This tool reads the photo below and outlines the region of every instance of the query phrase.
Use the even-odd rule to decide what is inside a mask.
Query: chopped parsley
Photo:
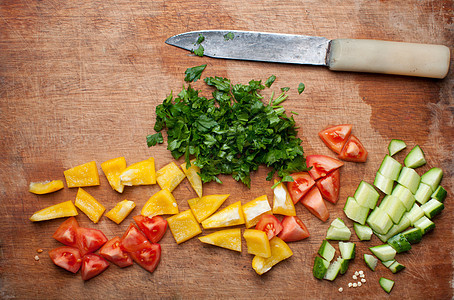
[[[271,75],[265,82],[265,86],[269,87],[267,88],[271,87],[271,86],[274,82],[276,80],[276,76],[275,75]]]
[[[201,44],[205,39],[206,38],[202,35],[204,34],[199,34],[199,36],[196,42],[196,45]]]
[[[190,68],[189,68],[185,71],[185,75],[186,75],[184,80],[187,82],[196,82],[201,77],[201,73],[203,72],[207,65],[205,64],[203,65],[198,66]]]
[[[305,87],[304,83],[300,83],[298,87],[298,93],[300,94],[304,91]]]
[[[199,45],[197,49],[193,50],[193,53],[198,56],[202,57],[204,54],[204,47],[201,45]]]
[[[229,40],[233,40],[234,38],[234,34],[231,32],[229,32],[224,35],[224,39],[227,41]]]

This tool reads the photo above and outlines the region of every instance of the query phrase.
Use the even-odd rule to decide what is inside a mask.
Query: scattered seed
[[[357,279],[357,275],[353,275],[352,277],[355,281]]]
[[[358,275],[361,277],[359,278],[364,278],[366,276],[363,274]]]
[[[355,288],[359,285],[356,283],[354,283],[351,285]]]
[[[357,271],[355,271],[354,275],[358,276],[360,273]]]
[[[359,287],[363,284],[360,282],[358,282],[357,285]]]
[[[39,261],[39,256],[37,255],[34,257],[35,261]]]
[[[352,287],[352,283],[350,283],[352,282],[348,283],[348,287]]]
[[[360,275],[363,275],[364,273],[361,269],[359,272]]]
[[[341,286],[338,290],[339,292],[343,292],[343,288]]]
[[[362,283],[365,283],[366,281],[365,277],[364,279],[363,277],[361,280]]]

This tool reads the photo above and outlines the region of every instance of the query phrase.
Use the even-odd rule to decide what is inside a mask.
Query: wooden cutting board
[[[221,1],[95,1],[5,0],[0,3],[0,217],[0,298],[41,299],[72,298],[76,299],[137,298],[199,299],[204,298],[276,299],[389,298],[377,283],[382,276],[395,280],[396,284],[389,297],[403,299],[451,299],[453,295],[452,218],[453,168],[453,110],[454,106],[452,66],[445,80],[351,73],[336,73],[317,67],[219,60],[196,57],[164,43],[166,37],[186,31],[204,29],[250,30],[323,36],[330,38],[365,38],[440,44],[453,48],[453,2],[448,0],[356,1],[254,1],[247,3],[239,0]],[[251,258],[244,244],[242,254],[202,244],[195,238],[177,246],[169,231],[162,240],[162,260],[154,273],[150,274],[136,265],[123,270],[113,265],[101,275],[87,282],[52,264],[47,252],[60,244],[50,237],[63,220],[33,223],[27,219],[37,210],[67,200],[74,200],[77,190],[66,188],[51,195],[37,196],[27,192],[30,181],[62,179],[64,170],[95,159],[101,174],[101,186],[85,189],[109,209],[122,199],[134,200],[138,208],[119,226],[105,217],[95,225],[82,213],[76,218],[82,226],[100,229],[110,238],[121,235],[149,197],[159,190],[157,186],[128,187],[122,195],[112,191],[100,169],[101,162],[123,155],[129,164],[153,156],[158,169],[173,160],[165,145],[149,149],[145,141],[146,134],[154,133],[155,107],[172,91],[176,94],[182,88],[185,69],[204,63],[208,65],[203,76],[226,76],[236,83],[247,83],[250,79],[264,80],[274,74],[278,78],[272,87],[262,92],[265,97],[285,86],[291,87],[285,109],[299,113],[295,117],[306,154],[333,155],[318,138],[317,132],[330,125],[349,123],[369,152],[367,164],[345,163],[341,170],[340,201],[335,205],[327,204],[332,217],[324,224],[298,204],[297,213],[312,234],[309,239],[289,244],[295,255],[259,277],[251,267]],[[439,166],[446,172],[442,184],[449,192],[445,210],[435,218],[436,228],[408,253],[398,255],[398,260],[408,268],[395,275],[380,264],[375,272],[367,270],[362,258],[370,246],[379,244],[378,238],[361,243],[353,233],[351,241],[357,242],[357,256],[346,274],[332,282],[315,280],[311,272],[314,257],[330,223],[335,217],[342,217],[352,229],[342,210],[346,198],[352,195],[361,179],[371,182],[392,138],[404,139],[410,147],[419,144],[425,152],[428,163],[417,171],[421,174],[431,167]],[[206,184],[204,194],[227,193],[231,195],[224,206],[239,200],[244,203],[266,193],[272,199],[271,184],[265,180],[267,169],[263,167],[253,175],[251,189],[224,176],[224,184]],[[181,211],[188,208],[187,200],[196,195],[186,180],[173,192]],[[360,288],[347,288],[356,270],[365,270],[367,282]],[[297,92],[297,85],[303,81],[307,88],[300,96]],[[199,81],[196,85],[209,97],[208,89]],[[408,149],[395,157],[402,161]]]

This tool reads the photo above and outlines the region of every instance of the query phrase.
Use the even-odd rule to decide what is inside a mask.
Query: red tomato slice
[[[78,227],[77,230],[77,239],[76,237],[77,247],[83,257],[86,254],[94,252],[106,243],[108,239],[107,238],[102,231],[97,229],[89,228]]]
[[[278,237],[282,239],[283,241],[287,242],[298,241],[306,238],[310,236],[308,229],[305,225],[298,217],[294,216],[285,216],[282,221],[283,230],[279,233]]]
[[[91,253],[86,255],[82,258],[82,262],[81,275],[83,280],[88,280],[98,275],[104,271],[109,267],[109,262],[107,261],[102,257],[96,254]]]
[[[143,268],[151,273],[155,270],[160,261],[161,253],[161,248],[160,244],[155,243],[151,243],[147,241],[147,242],[141,244],[138,250],[130,253],[134,261],[138,264]]]
[[[79,225],[75,217],[70,217],[60,225],[56,231],[52,236],[53,238],[62,243],[68,246],[77,247],[76,240],[77,232],[77,228],[79,228]]]
[[[329,213],[325,203],[319,190],[315,185],[301,200],[301,202],[311,213],[324,222],[329,218]]]
[[[137,227],[133,224],[131,223],[121,239],[121,247],[126,251],[131,253],[139,250],[142,249],[142,244],[147,243],[148,243],[148,241],[145,235],[141,233]]]
[[[287,188],[289,192],[293,202],[295,204],[312,188],[315,183],[315,182],[309,174],[308,172],[300,172],[292,174],[291,173],[291,178],[292,177],[294,181],[292,182],[287,182]]]
[[[336,159],[328,156],[320,155],[310,155],[306,157],[306,163],[308,168],[313,167],[309,171],[309,173],[314,180],[318,179],[325,176],[332,171],[341,167],[344,163]]]
[[[155,216],[151,218],[142,215],[138,215],[133,217],[134,220],[142,232],[143,232],[150,242],[154,243],[158,243],[164,235],[166,231],[167,227],[167,221],[163,217],[159,216]]]
[[[319,136],[326,145],[329,148],[336,153],[339,154],[347,141],[351,133],[352,125],[350,124],[341,125],[333,126],[319,132]]]
[[[78,249],[73,247],[66,246],[62,246],[49,251],[49,255],[54,264],[64,269],[73,273],[77,273],[81,266],[82,260],[81,255]]]
[[[275,236],[279,234],[283,228],[280,221],[273,215],[272,215],[267,214],[262,216],[256,226],[256,229],[259,230],[266,232],[268,239],[270,240]]]
[[[129,266],[133,264],[133,260],[129,254],[121,248],[121,240],[119,237],[115,237],[110,240],[104,244],[104,245],[100,250],[99,254],[105,258],[118,266],[123,268]]]
[[[340,171],[341,170],[337,169],[336,170],[328,174],[327,176],[320,179],[316,182],[316,184],[323,198],[332,203],[336,204],[339,198],[340,182]]]
[[[366,162],[368,154],[368,153],[365,148],[356,136],[352,135],[351,135],[341,152],[338,156],[338,158],[344,160],[344,161],[359,162]]]

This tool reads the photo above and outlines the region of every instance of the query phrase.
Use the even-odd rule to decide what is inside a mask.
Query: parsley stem
[[[287,99],[288,95],[287,96],[284,92],[276,98],[272,103],[274,105],[278,105],[283,102]]]

